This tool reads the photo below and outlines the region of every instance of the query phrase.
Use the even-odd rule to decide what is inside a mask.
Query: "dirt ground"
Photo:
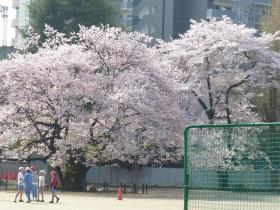
[[[28,203],[13,203],[15,192],[11,191],[0,191],[0,209],[3,210],[50,210],[48,209],[59,210],[183,210],[183,199],[178,198],[178,196],[173,197],[172,194],[166,194],[166,196],[152,195],[134,195],[128,194],[124,195],[123,200],[118,202],[117,198],[117,194],[105,194],[83,193],[60,193],[59,196],[61,199],[58,204],[49,204],[50,197],[49,193],[45,195],[45,202],[43,203],[36,202]]]

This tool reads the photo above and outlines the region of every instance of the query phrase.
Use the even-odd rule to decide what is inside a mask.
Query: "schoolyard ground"
[[[117,194],[107,194],[85,193],[75,193],[63,192],[58,195],[62,198],[58,204],[49,204],[50,194],[46,193],[45,196],[45,202],[43,203],[36,202],[28,203],[13,203],[15,192],[13,191],[0,191],[0,209],[3,210],[70,210],[183,210],[183,198],[174,192],[167,192],[167,194],[155,193],[151,195],[145,195],[139,194],[135,195],[129,194],[124,194],[122,202],[117,200]]]

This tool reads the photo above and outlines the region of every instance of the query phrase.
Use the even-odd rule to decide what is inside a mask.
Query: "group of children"
[[[44,202],[44,194],[45,180],[45,176],[44,171],[39,171],[33,166],[29,167],[24,168],[23,167],[19,167],[18,178],[17,177],[18,185],[18,190],[16,194],[14,202],[17,202],[18,195],[19,197],[20,195],[19,202],[24,202],[22,198],[24,191],[27,198],[27,203],[31,203],[31,195],[33,200],[33,201]],[[58,182],[55,171],[51,171],[51,188],[52,200],[48,203],[54,203],[54,198],[56,198],[56,202],[58,203],[60,199],[57,195],[56,196],[58,186]],[[41,196],[41,201],[40,198],[40,194]]]

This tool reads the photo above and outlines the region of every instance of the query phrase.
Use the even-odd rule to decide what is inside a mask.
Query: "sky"
[[[12,1],[14,0],[0,0],[0,5],[7,6],[8,6],[8,22],[7,41],[7,45],[11,45],[11,41],[15,36],[15,30],[12,26],[12,20],[15,19],[16,15],[16,10],[12,8]],[[3,19],[1,15],[0,17],[0,46],[2,46],[3,36]]]

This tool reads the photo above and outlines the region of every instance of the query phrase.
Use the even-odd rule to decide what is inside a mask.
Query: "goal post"
[[[191,125],[185,128],[184,133],[184,153],[185,157],[184,162],[184,210],[202,210],[206,209],[211,210],[217,209],[226,210],[247,209],[245,210],[280,209],[280,121],[273,123],[257,123],[225,124]]]

